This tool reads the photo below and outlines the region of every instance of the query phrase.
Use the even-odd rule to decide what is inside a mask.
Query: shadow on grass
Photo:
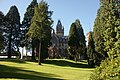
[[[61,80],[63,79],[53,78],[55,77],[59,77],[59,76],[52,74],[45,73],[32,71],[27,70],[23,70],[19,68],[13,67],[2,65],[0,65],[0,78],[8,79],[6,78],[11,79],[9,78],[16,79],[23,79],[36,80]]]
[[[17,63],[26,63],[26,61],[18,59],[0,59],[0,61],[12,62]]]
[[[45,60],[44,63],[46,64],[50,64],[60,66],[68,67],[81,68],[91,68],[88,64],[76,63],[71,62],[63,60]]]

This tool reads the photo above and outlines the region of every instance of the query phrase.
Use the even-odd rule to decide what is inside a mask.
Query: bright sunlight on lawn
[[[5,60],[0,60],[0,79],[3,80],[10,79],[8,80],[13,79],[24,79],[45,80],[88,80],[88,78],[93,70],[95,68],[89,68],[89,66],[83,61],[84,62],[74,63],[73,61],[60,59],[48,60],[45,61],[42,65],[43,66],[38,65],[36,62],[32,62],[17,60],[7,60],[3,59]]]

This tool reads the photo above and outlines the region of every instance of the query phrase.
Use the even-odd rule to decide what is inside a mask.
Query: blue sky
[[[100,5],[99,4],[99,0],[44,0],[48,3],[49,7],[49,10],[53,11],[53,13],[52,17],[54,21],[54,22],[53,26],[55,27],[57,23],[58,19],[60,19],[62,23],[65,28],[65,35],[68,35],[69,34],[69,30],[71,23],[72,23],[77,19],[79,19],[81,23],[84,30],[84,34],[86,35],[86,33],[93,29],[94,21],[96,17],[97,11],[98,10]],[[0,11],[1,11],[5,14],[9,11],[10,7],[10,6],[15,5],[16,5],[19,11],[21,17],[21,21],[23,20],[24,14],[28,5],[29,5],[32,0],[0,0]],[[37,1],[40,2],[40,0]]]

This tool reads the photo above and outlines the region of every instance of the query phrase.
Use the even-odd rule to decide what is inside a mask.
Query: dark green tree
[[[76,23],[72,23],[70,29],[68,39],[68,48],[70,56],[72,56],[76,62],[77,60],[77,55],[78,55],[77,51],[77,47],[79,42],[78,43],[78,39],[77,35],[78,37],[77,28],[75,24]]]
[[[4,33],[0,32],[0,53],[1,51],[4,47],[4,39],[3,34]]]
[[[85,54],[86,44],[86,42],[84,33],[81,23],[80,25],[80,20],[78,19],[76,19],[75,24],[77,28],[78,36],[77,35],[79,43],[78,49],[78,53],[81,55],[85,56],[86,52]]]
[[[3,11],[2,13],[0,10],[0,25],[3,25],[4,17]]]
[[[84,54],[85,53],[86,43],[84,33],[81,25],[79,20],[77,19],[73,24],[72,22],[70,29],[68,39],[68,48],[70,56],[73,57],[76,62],[77,62],[77,60],[79,56]]]
[[[37,0],[32,0],[32,1],[29,6],[28,5],[25,15],[24,13],[24,18],[22,22],[22,26],[21,35],[21,42],[22,46],[21,44],[22,48],[24,46],[28,47],[29,45],[28,44],[27,37],[25,36],[28,31],[31,24],[31,20],[34,15],[34,10],[35,6],[37,6],[38,5]],[[35,52],[34,48],[35,50],[35,45],[37,45],[33,42],[35,42],[32,38],[32,43],[29,44],[32,44],[32,60],[35,60],[35,55],[34,50]]]
[[[3,26],[4,20],[4,15],[0,10],[0,52],[4,47],[4,41],[3,32],[3,28],[4,24]]]
[[[39,5],[35,7],[35,12],[31,22],[30,28],[27,34],[27,36],[33,39],[38,40],[39,44],[39,50],[38,48],[39,52],[38,63],[40,66],[41,62],[41,51],[42,51],[41,47],[45,44],[48,44],[44,47],[48,48],[51,37],[51,28],[52,22],[53,22],[51,18],[52,14],[52,12],[48,10],[48,4],[44,1],[42,0],[39,4]],[[45,43],[42,42],[45,41],[49,41]]]
[[[6,14],[5,19],[6,24],[5,27],[5,40],[8,52],[8,58],[11,58],[11,52],[15,53],[13,52],[17,51],[18,53],[19,49],[18,47],[19,47],[20,38],[19,40],[20,28],[20,16],[18,10],[16,6],[11,6],[9,12]]]
[[[38,4],[37,1],[38,0],[32,0],[32,1],[29,6],[28,5],[25,15],[24,13],[24,18],[22,22],[23,34],[24,38],[25,36],[25,35],[28,31],[31,24],[31,20],[34,15],[34,7]]]
[[[96,58],[95,49],[95,47],[93,37],[93,32],[90,32],[87,34],[88,38],[88,42],[87,53],[88,61],[88,65],[91,65],[89,66],[94,67]]]

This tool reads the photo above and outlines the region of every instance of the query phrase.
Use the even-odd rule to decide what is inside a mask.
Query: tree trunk
[[[75,61],[77,64],[77,58],[75,54]]]
[[[11,58],[11,46],[12,38],[11,40],[12,34],[12,28],[11,28],[9,37],[8,50],[8,58]]]
[[[25,47],[26,51],[26,56],[25,60],[29,60],[27,58],[27,46]]]
[[[34,39],[32,39],[32,60],[36,60],[35,57],[35,48],[34,43]]]
[[[41,65],[41,58],[40,60],[41,54],[41,41],[40,39],[39,46],[39,50],[38,61],[38,65]]]

